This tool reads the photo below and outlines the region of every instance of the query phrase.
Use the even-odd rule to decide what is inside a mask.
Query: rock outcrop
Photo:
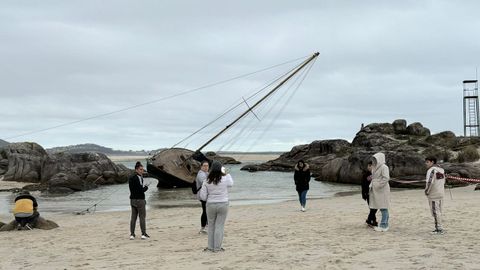
[[[419,185],[416,181],[424,179],[426,170],[424,163],[425,156],[435,155],[448,174],[471,178],[480,178],[480,167],[474,163],[459,163],[455,159],[459,151],[471,146],[478,147],[480,143],[480,138],[456,137],[452,131],[446,131],[431,135],[430,130],[417,122],[407,125],[406,120],[400,119],[390,123],[373,123],[362,128],[356,135],[351,144],[345,140],[329,140],[315,141],[309,144],[294,146],[291,151],[283,154],[278,158],[262,164],[244,166],[241,170],[256,171],[272,170],[277,171],[292,171],[297,161],[301,159],[310,164],[312,174],[317,180],[344,183],[360,184],[367,163],[373,154],[380,152],[385,153],[392,180],[391,185],[404,187],[423,186],[423,182]]]
[[[91,152],[87,153],[61,153],[49,154],[39,145],[35,143],[26,142],[24,143],[12,143],[0,149],[0,177],[3,177],[3,181],[12,181],[38,183],[39,184],[28,189],[47,189],[51,192],[67,192],[87,190],[102,185],[122,183],[126,182],[131,171],[122,166],[117,166],[104,154]]]
[[[219,161],[223,164],[241,164],[241,162],[234,159],[234,158],[226,156],[221,156],[214,152],[208,152],[204,155],[210,160],[215,160]]]

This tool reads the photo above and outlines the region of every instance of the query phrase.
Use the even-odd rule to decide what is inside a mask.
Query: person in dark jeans
[[[367,170],[363,172],[362,183],[361,181],[362,193],[362,199],[366,200],[367,201],[367,205],[369,205],[369,186],[372,179],[372,174],[371,172],[373,167],[373,163],[371,160],[367,165]],[[379,225],[378,224],[376,220],[376,215],[377,209],[370,209],[369,207],[369,214],[366,221],[367,225],[374,227]]]
[[[301,211],[304,212],[306,211],[305,206],[306,208],[306,195],[309,189],[310,174],[309,165],[307,164],[302,160],[299,160],[295,166],[294,179],[294,180],[296,187],[296,191],[298,192],[300,204],[301,204]]]
[[[138,161],[135,166],[135,171],[136,173],[129,178],[130,201],[132,213],[131,214],[130,231],[131,233],[130,237],[130,241],[135,239],[135,229],[137,217],[138,216],[140,220],[140,226],[142,235],[140,239],[145,240],[151,238],[146,232],[146,224],[145,220],[146,216],[146,206],[145,193],[148,189],[148,185],[144,183],[143,176],[144,169],[142,164]]]

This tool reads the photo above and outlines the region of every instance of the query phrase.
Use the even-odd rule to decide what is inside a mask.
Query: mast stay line
[[[213,137],[196,150],[195,152],[199,152],[205,147],[222,134],[246,115],[277,90],[302,69],[319,55],[319,52],[316,52],[310,57],[300,66],[295,70],[287,77],[262,98],[255,103],[254,105],[243,113],[233,121],[229,124]]]

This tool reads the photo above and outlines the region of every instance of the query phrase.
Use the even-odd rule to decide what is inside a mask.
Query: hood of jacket
[[[305,171],[309,170],[309,165],[306,163],[304,163],[303,171]],[[295,170],[298,171],[299,171],[299,168],[297,163],[295,166]]]
[[[372,156],[375,158],[376,162],[375,168],[378,168],[384,164],[385,164],[385,154],[381,153],[377,153]]]

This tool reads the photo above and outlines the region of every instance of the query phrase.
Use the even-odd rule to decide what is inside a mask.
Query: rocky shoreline
[[[30,142],[24,142],[20,143],[9,143],[0,148],[0,181],[11,184],[0,186],[0,191],[7,192],[17,192],[21,189],[47,191],[51,193],[67,194],[72,192],[93,189],[103,185],[121,184],[128,182],[128,176],[134,173],[133,170],[129,169],[123,165],[114,163],[107,155],[97,152],[48,152],[43,147],[36,143]],[[240,162],[231,157],[221,156],[213,152],[206,152],[206,158],[218,160],[225,164],[239,164]],[[145,176],[149,176],[147,172]]]
[[[36,143],[30,142],[24,142],[22,143],[12,143],[0,148],[0,177],[2,181],[30,182],[34,184],[28,184],[22,188],[29,190],[37,190],[48,191],[54,193],[70,193],[76,191],[81,191],[91,189],[102,185],[117,184],[128,182],[128,175],[133,172],[124,166],[115,164],[105,154],[92,152],[82,153],[64,153],[62,152],[50,154],[45,151],[45,149]]]
[[[248,171],[293,171],[295,163],[301,159],[309,163],[312,173],[316,180],[323,181],[354,184],[360,184],[368,159],[377,152],[385,153],[392,178],[391,185],[395,187],[423,187],[423,183],[419,184],[418,180],[425,180],[425,173],[424,158],[429,155],[434,155],[439,159],[441,165],[449,175],[470,178],[480,178],[480,166],[475,162],[466,162],[460,158],[463,151],[469,147],[477,150],[480,144],[480,137],[456,137],[452,131],[446,131],[431,135],[429,129],[417,122],[407,125],[406,120],[399,119],[391,123],[372,123],[362,128],[356,135],[351,143],[346,140],[339,139],[333,140],[319,140],[308,144],[295,146],[289,151],[277,158],[258,165],[247,165],[241,168]],[[449,184],[458,185],[465,185],[457,182]]]

